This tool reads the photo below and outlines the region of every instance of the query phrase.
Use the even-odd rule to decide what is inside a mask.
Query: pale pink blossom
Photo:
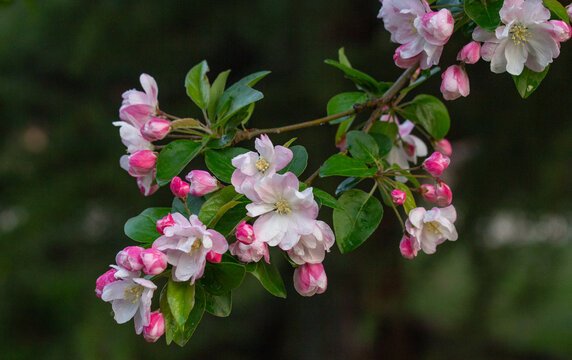
[[[157,275],[162,273],[167,267],[167,256],[162,252],[158,250],[153,248],[149,248],[142,251],[140,255],[143,265],[142,271],[147,275]]]
[[[409,168],[409,163],[417,164],[417,157],[422,157],[427,155],[428,151],[426,144],[419,138],[411,133],[415,126],[411,121],[407,120],[401,124],[398,124],[398,128],[399,132],[396,145],[392,147],[390,152],[387,157],[387,160],[390,165],[397,164],[401,169],[405,169]],[[395,178],[402,183],[407,181],[406,177],[399,176]]]
[[[191,195],[199,197],[215,191],[220,187],[219,181],[208,172],[201,170],[193,170],[186,175],[186,180],[190,182],[190,186],[189,190]]]
[[[149,196],[151,195],[159,189],[159,185],[157,184],[156,183],[155,178],[156,174],[156,170],[153,170],[152,172],[145,176],[137,177],[137,184],[141,192],[144,196]]]
[[[117,254],[115,259],[117,264],[118,265],[129,271],[140,271],[143,267],[143,263],[141,257],[141,253],[144,249],[138,246],[128,246],[122,250]]]
[[[154,172],[157,159],[157,155],[153,151],[149,150],[140,150],[130,155],[124,155],[120,160],[120,164],[131,176],[136,177],[143,177],[148,175]],[[124,161],[127,160],[127,163]]]
[[[139,129],[128,123],[123,121],[112,122],[114,126],[118,126],[121,140],[123,144],[127,147],[127,152],[130,154],[134,153],[140,150],[153,150],[154,148],[151,142],[150,142],[143,137]]]
[[[206,258],[207,261],[213,263],[220,263],[222,260],[222,254],[211,250],[211,251],[207,253]]]
[[[301,236],[299,241],[293,248],[288,251],[288,255],[293,262],[299,265],[303,265],[305,263],[310,263],[315,264],[320,263],[324,260],[326,251],[328,253],[335,242],[335,236],[329,225],[322,221],[316,220],[314,230],[311,234]]]
[[[293,276],[295,289],[301,296],[312,296],[315,294],[322,294],[327,288],[327,277],[323,266],[320,262],[316,264],[304,264],[296,268]]]
[[[205,225],[200,221],[196,215],[191,215],[189,219],[178,213],[173,213],[172,217],[175,223],[174,225],[163,228],[164,235],[155,240],[152,247],[166,253],[168,263],[173,265],[172,276],[174,281],[190,281],[193,285],[195,281],[203,275],[206,262],[206,256],[211,251],[221,254],[227,251],[228,245],[223,235],[212,229],[207,229]]]
[[[420,192],[423,198],[427,201],[432,202],[436,202],[436,191],[434,186],[429,184],[422,184],[420,188]]]
[[[412,43],[407,43],[397,47],[393,56],[393,59],[395,63],[399,68],[406,69],[419,63],[422,54],[420,54],[407,58],[403,56],[410,56],[410,48],[412,47]]]
[[[141,134],[143,138],[149,141],[156,141],[165,138],[170,131],[170,127],[171,125],[170,121],[155,117],[151,117],[151,119],[146,122],[140,129]]]
[[[152,116],[157,114],[158,106],[158,102],[157,98],[158,94],[158,88],[154,78],[146,74],[140,74],[140,82],[144,91],[130,90],[123,93],[123,101],[119,111],[121,120],[128,122],[140,129]]]
[[[164,228],[169,227],[175,225],[175,221],[170,213],[161,219],[157,220],[156,227],[157,231],[162,235],[164,235]]]
[[[435,140],[434,147],[435,151],[437,151],[441,153],[446,156],[450,157],[452,154],[452,148],[451,144],[447,139],[443,138],[443,139],[436,141]]]
[[[391,193],[393,203],[398,204],[396,205],[401,205],[405,202],[406,198],[406,193],[398,189],[394,189]]]
[[[550,17],[550,11],[543,6],[542,0],[505,0],[500,12],[501,21],[504,25],[497,27],[494,33],[489,33],[478,27],[473,32],[473,40],[485,42],[485,45],[490,44],[482,56],[484,60],[491,59],[491,72],[498,73],[507,72],[513,75],[520,75],[525,66],[531,70],[537,72],[543,71],[560,53],[559,41],[553,37],[554,26],[548,21]]]
[[[404,258],[411,259],[415,258],[417,255],[419,249],[420,251],[420,247],[418,241],[414,238],[410,236],[404,235],[400,242],[399,246],[401,254]]]
[[[185,199],[189,193],[190,191],[190,185],[181,179],[181,178],[177,176],[172,178],[170,185],[170,189],[174,196],[178,198]]]
[[[435,152],[423,162],[423,168],[434,177],[439,177],[443,172],[449,165],[450,161],[449,157],[444,155],[439,152]]]
[[[165,322],[163,314],[158,310],[151,313],[150,318],[149,324],[143,328],[143,335],[146,342],[155,342],[164,334],[165,330]]]
[[[107,302],[111,302],[115,321],[120,324],[125,323],[134,317],[135,330],[137,334],[141,334],[143,328],[150,323],[150,308],[154,290],[156,290],[156,285],[149,280],[142,278],[125,278],[109,284],[103,290],[101,298]]]
[[[554,39],[558,41],[559,42],[565,42],[569,40],[571,38],[572,34],[572,27],[567,23],[561,20],[550,20],[550,24],[552,24],[553,28],[552,32]]]
[[[447,240],[453,241],[457,240],[458,236],[454,223],[457,216],[455,208],[451,205],[444,208],[439,208],[435,207],[429,211],[420,207],[411,210],[405,224],[406,230],[417,242],[418,246],[427,254],[433,254],[436,250],[436,246]],[[413,245],[414,249],[417,245]]]
[[[480,59],[481,55],[481,46],[479,42],[472,41],[464,46],[458,54],[456,59],[463,62],[467,64],[474,64]]]
[[[447,70],[441,74],[442,80],[440,89],[445,100],[454,100],[462,96],[464,97],[468,96],[470,92],[470,88],[469,79],[467,74],[463,67],[458,65],[453,65],[445,69]]]
[[[229,250],[232,255],[236,256],[241,262],[245,263],[258,262],[263,258],[268,263],[270,263],[270,257],[267,243],[266,243],[255,238],[250,244],[244,243],[239,240],[229,245]]]
[[[254,184],[253,189],[254,196],[246,194],[253,203],[247,205],[248,216],[257,218],[253,226],[256,239],[265,242],[270,246],[278,246],[283,250],[289,250],[298,243],[300,236],[311,234],[314,230],[314,222],[318,213],[318,206],[313,197],[312,188],[308,188],[299,193],[299,181],[293,173],[288,172],[283,175],[275,174]]]
[[[436,187],[435,188],[435,196],[438,206],[443,207],[450,205],[452,201],[452,192],[449,186],[444,182],[440,180],[439,180]]]
[[[252,196],[252,187],[259,181],[264,178],[272,175],[286,166],[292,160],[293,154],[291,150],[282,146],[274,146],[268,136],[264,134],[255,140],[255,147],[258,152],[250,152],[236,156],[232,160],[232,165],[237,168],[232,175],[231,182],[237,192],[243,194],[249,192]]]
[[[238,241],[239,241],[244,244],[250,244],[255,240],[255,236],[253,227],[249,224],[247,224],[244,220],[237,226],[236,230],[235,235]]]
[[[110,269],[99,277],[96,281],[96,286],[95,290],[96,296],[101,297],[101,295],[105,286],[109,284],[118,280],[115,276],[115,273],[118,271],[115,269]]]

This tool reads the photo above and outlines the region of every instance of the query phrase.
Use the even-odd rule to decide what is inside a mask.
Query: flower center
[[[124,300],[128,301],[134,304],[138,301],[142,295],[144,289],[143,286],[137,284],[127,287],[126,288],[124,292]]]
[[[202,243],[201,239],[197,238],[195,238],[195,239],[191,246],[191,250],[187,253],[190,255],[194,253],[196,251],[201,247]]]
[[[255,165],[257,169],[261,172],[264,172],[269,168],[270,164],[265,160],[263,156],[260,156]]]
[[[440,224],[438,222],[434,221],[433,221],[425,224],[427,231],[436,234],[441,234],[440,230],[439,229]]]
[[[524,43],[528,41],[532,36],[530,32],[527,27],[527,26],[520,24],[515,24],[511,26],[510,30],[511,38],[516,46],[520,45],[524,46]]]
[[[287,201],[281,197],[279,197],[278,201],[274,203],[275,209],[276,207],[275,212],[279,214],[280,215],[286,215],[292,213],[292,212]]]

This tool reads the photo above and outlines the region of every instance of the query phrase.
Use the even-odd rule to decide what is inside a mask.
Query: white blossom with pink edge
[[[447,100],[454,100],[462,96],[465,97],[469,95],[470,91],[470,85],[468,76],[466,72],[462,66],[456,65],[452,65],[447,68],[445,72],[441,73],[442,81],[440,89],[444,99]]]
[[[206,262],[206,256],[211,251],[221,254],[225,253],[228,249],[228,244],[223,235],[212,229],[207,229],[205,225],[200,221],[196,215],[191,215],[189,219],[178,213],[173,213],[172,217],[175,223],[174,225],[163,228],[164,235],[155,240],[152,247],[167,254],[167,262],[173,266],[172,277],[174,281],[190,281],[193,285],[195,281],[203,275]]]
[[[313,264],[309,263],[300,266],[295,269],[293,277],[294,287],[299,294],[303,296],[311,296],[325,292],[327,288],[327,277],[322,263]]]
[[[415,126],[411,121],[407,120],[401,124],[398,124],[398,136],[397,143],[391,150],[387,157],[387,160],[390,165],[397,164],[400,168],[405,169],[409,168],[409,163],[417,164],[417,157],[422,157],[427,155],[428,151],[426,144],[419,138],[411,133]],[[407,182],[406,177],[398,176],[395,180],[402,182]]]
[[[109,284],[104,288],[101,296],[102,300],[112,303],[112,307],[114,314],[114,318],[118,324],[122,324],[134,317],[135,330],[137,334],[142,334],[143,328],[149,324],[151,311],[150,308],[154,290],[156,290],[156,285],[149,280],[142,278],[125,278]]]
[[[250,152],[237,156],[232,159],[232,165],[237,168],[232,175],[231,182],[237,192],[249,196],[256,196],[252,191],[254,184],[264,178],[272,175],[286,166],[293,159],[293,154],[291,150],[282,146],[274,146],[268,136],[264,134],[255,140],[255,147],[258,152]]]
[[[187,174],[185,178],[190,182],[190,186],[189,191],[191,195],[199,197],[215,191],[220,187],[219,181],[208,172],[203,170],[192,170]]]
[[[315,223],[314,231],[310,234],[301,236],[299,241],[293,248],[288,251],[288,255],[293,262],[299,265],[303,265],[305,263],[315,264],[320,263],[324,260],[326,251],[328,253],[335,242],[335,235],[329,225],[322,221],[318,220]]]
[[[148,325],[143,328],[143,335],[146,342],[155,342],[164,334],[165,330],[165,322],[163,314],[158,310],[151,313],[150,316],[150,321]]]
[[[434,254],[437,246],[447,240],[456,241],[458,236],[454,223],[457,216],[454,205],[443,208],[439,208],[435,207],[428,211],[421,207],[416,208],[410,211],[409,216],[405,223],[406,231],[417,240],[417,245],[412,245],[414,249],[418,245],[426,254]]]
[[[457,55],[457,60],[463,62],[467,64],[475,64],[480,59],[481,55],[481,46],[478,42],[472,41],[464,46]]]
[[[144,92],[138,91],[134,89],[124,92],[122,96],[123,98],[122,104],[119,111],[120,119],[127,122],[131,123],[138,129],[140,129],[150,120],[151,116],[156,115],[158,107],[158,88],[154,78],[146,74],[140,74],[140,82]]]
[[[236,256],[241,262],[245,263],[258,262],[263,258],[266,263],[270,264],[270,257],[268,248],[267,243],[255,239],[252,243],[248,244],[242,243],[241,241],[237,241],[229,245],[229,250],[232,255]]]
[[[544,7],[541,0],[505,0],[500,12],[500,17],[504,25],[498,27],[494,33],[490,33],[478,27],[473,31],[473,40],[484,42],[482,53],[482,59],[491,62],[490,68],[492,72],[497,73],[507,72],[513,75],[520,75],[525,66],[531,70],[537,72],[543,71],[560,53],[559,41],[553,35],[554,25],[549,22],[550,11]]]
[[[253,226],[256,238],[270,246],[278,246],[283,250],[289,250],[298,243],[300,236],[311,234],[314,230],[314,221],[318,214],[318,205],[314,200],[312,188],[308,188],[299,193],[299,181],[293,173],[288,172],[283,175],[275,174],[254,184],[253,190],[255,197],[246,194],[253,203],[246,205],[249,217],[258,217]]]

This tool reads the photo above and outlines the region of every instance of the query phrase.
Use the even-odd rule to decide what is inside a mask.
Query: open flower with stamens
[[[156,288],[155,284],[149,280],[142,278],[135,278],[127,277],[109,284],[104,287],[101,297],[105,302],[111,302],[115,321],[120,324],[124,323],[134,318],[135,330],[138,335],[143,331],[143,327],[147,326],[150,322],[151,304],[153,293]]]
[[[318,214],[318,206],[313,197],[312,188],[308,188],[299,193],[299,181],[293,173],[288,172],[283,175],[275,174],[256,183],[253,187],[254,197],[248,197],[254,202],[246,206],[248,216],[253,217],[260,216],[253,225],[255,236],[258,240],[265,242],[270,246],[278,246],[285,251],[289,250],[298,243],[300,236],[311,234],[314,230],[316,218]]]
[[[525,66],[536,72],[541,72],[560,54],[559,41],[553,37],[554,26],[548,21],[550,17],[550,11],[543,6],[542,0],[505,0],[500,12],[500,17],[505,26],[499,26],[493,34],[477,27],[473,33],[473,40],[485,42],[482,55],[484,60],[491,62],[491,72],[498,73],[507,72],[513,75],[520,75]]]
[[[190,280],[192,284],[203,275],[206,262],[206,256],[211,251],[220,254],[225,253],[228,249],[228,244],[223,235],[216,231],[211,229],[207,230],[206,226],[200,221],[196,215],[191,215],[189,219],[178,213],[171,214],[175,224],[163,228],[164,235],[155,240],[152,247],[166,253],[168,263],[173,265],[172,276],[174,281],[186,281]]]
[[[457,216],[454,205],[443,208],[439,208],[435,207],[428,211],[421,207],[416,208],[410,211],[409,216],[405,224],[407,232],[413,237],[410,241],[416,240],[418,244],[413,244],[412,247],[416,248],[420,247],[426,254],[434,254],[437,246],[447,240],[453,241],[457,240],[458,236],[454,223]]]

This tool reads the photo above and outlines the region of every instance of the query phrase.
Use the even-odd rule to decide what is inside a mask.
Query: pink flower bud
[[[432,185],[426,184],[422,184],[420,188],[420,192],[423,198],[427,201],[432,202],[436,202],[436,196],[435,191],[436,193],[435,187]]]
[[[211,251],[206,254],[206,260],[212,263],[220,263],[222,259],[222,254],[217,253],[213,251]]]
[[[560,42],[564,42],[570,39],[572,35],[572,27],[565,22],[560,20],[550,20],[550,23],[553,27],[552,32],[552,36],[556,41]]]
[[[442,81],[440,89],[442,93],[445,100],[455,100],[461,96],[465,97],[469,95],[470,91],[470,87],[468,75],[463,68],[457,65],[453,65],[448,67],[444,73],[442,73]]]
[[[463,62],[467,64],[474,64],[480,59],[481,53],[481,47],[478,42],[472,41],[463,47],[457,56],[457,60]]]
[[[165,324],[164,317],[161,312],[158,310],[151,313],[149,323],[148,325],[143,327],[143,333],[144,339],[148,342],[155,342],[164,334],[165,330]]]
[[[400,205],[404,203],[406,199],[406,193],[398,189],[394,189],[391,193],[392,199],[395,204]]]
[[[423,166],[427,172],[431,174],[434,177],[439,177],[448,166],[449,166],[450,160],[447,156],[444,155],[439,152],[435,152],[423,162]]]
[[[176,176],[176,177],[172,178],[170,185],[170,188],[174,196],[178,198],[185,199],[189,193],[190,191],[190,185],[184,181],[180,178]]]
[[[166,269],[167,265],[167,256],[162,252],[154,248],[150,248],[142,251],[140,255],[142,260],[143,266],[143,272],[148,275],[157,275],[162,273]]]
[[[431,45],[442,46],[446,44],[452,35],[454,28],[454,21],[451,12],[447,9],[442,9],[437,12],[430,12],[425,14],[420,18],[416,18],[414,22],[415,28],[418,30],[420,35]]]
[[[452,147],[450,143],[447,139],[443,138],[444,139],[439,140],[434,143],[434,149],[439,152],[446,156],[451,156],[452,152]]]
[[[124,268],[129,271],[140,271],[143,267],[143,263],[141,257],[141,253],[144,249],[138,246],[129,246],[120,251],[116,256],[116,264]]]
[[[118,271],[115,269],[110,269],[99,277],[96,281],[96,285],[95,292],[98,297],[101,297],[104,287],[109,284],[118,280],[118,279],[115,278],[115,273]]]
[[[299,294],[303,296],[312,296],[315,294],[321,294],[327,289],[327,277],[322,263],[313,264],[307,263],[296,268],[294,272],[294,287]]]
[[[437,204],[442,207],[445,207],[451,204],[452,200],[452,192],[450,188],[446,183],[442,181],[438,181],[435,191],[436,199]]]
[[[143,125],[140,130],[141,134],[146,140],[151,141],[155,141],[160,140],[166,137],[170,130],[170,121],[159,118],[153,117]]]
[[[135,177],[148,175],[155,168],[157,157],[153,151],[149,150],[141,150],[136,152],[129,156],[129,174]]]
[[[193,170],[186,176],[186,180],[190,182],[190,194],[199,197],[204,195],[215,191],[219,188],[219,184],[216,178],[215,178],[206,171],[198,170]]]
[[[175,222],[170,213],[168,215],[161,219],[157,221],[156,226],[157,231],[162,235],[164,235],[164,229],[171,226],[175,225]]]
[[[235,235],[236,235],[237,240],[244,244],[250,244],[255,240],[255,236],[253,228],[251,225],[246,223],[246,221],[242,221],[237,227]]]
[[[406,57],[411,55],[409,53],[412,44],[408,43],[398,47],[395,52],[393,58],[394,61],[397,66],[403,69],[406,69],[412,66],[417,64],[420,60],[421,54],[417,54],[411,57]]]
[[[417,240],[413,237],[409,237],[405,235],[404,235],[399,245],[400,250],[401,254],[404,258],[411,259],[412,259],[417,256],[417,253],[420,247],[417,242]]]

